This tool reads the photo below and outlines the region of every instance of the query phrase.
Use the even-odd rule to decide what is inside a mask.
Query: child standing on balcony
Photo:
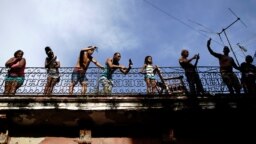
[[[59,82],[60,78],[59,71],[60,66],[60,62],[54,54],[50,47],[45,47],[45,51],[47,55],[47,56],[45,60],[45,68],[47,68],[47,73],[48,77],[47,78],[47,82],[45,86],[44,93],[44,95],[48,95],[52,94],[53,89],[55,85]]]
[[[4,95],[13,95],[15,94],[17,89],[23,84],[25,75],[26,60],[23,57],[24,52],[22,50],[18,50],[14,53],[14,57],[11,58],[7,61],[5,65],[8,69],[8,71],[7,75],[5,79],[5,86]]]
[[[153,66],[153,61],[151,56],[146,56],[144,62],[144,64],[140,71],[140,73],[144,74],[144,78],[146,83],[147,89],[147,94],[153,94],[155,93],[157,89],[156,88],[156,82],[155,75],[157,67],[158,66]]]

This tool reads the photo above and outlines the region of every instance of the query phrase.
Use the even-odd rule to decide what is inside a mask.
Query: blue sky
[[[239,16],[246,25],[246,28],[240,20],[225,31],[237,56],[239,63],[243,62],[245,57],[242,51],[238,48],[237,42],[248,49],[245,55],[253,55],[256,49],[256,0],[0,0],[0,44],[1,48],[0,67],[4,66],[5,62],[11,57],[16,50],[21,49],[25,52],[24,56],[27,61],[27,67],[44,67],[45,54],[44,46],[50,46],[54,51],[60,61],[62,67],[73,67],[79,54],[80,49],[91,45],[95,45],[99,47],[99,51],[93,55],[100,63],[104,64],[106,59],[113,56],[113,52],[121,52],[122,56],[121,63],[127,65],[129,57],[133,59],[134,67],[142,67],[146,55],[152,55],[154,64],[161,66],[170,67],[179,66],[178,60],[181,49],[189,49],[191,56],[199,52],[201,57],[198,66],[214,66],[218,65],[217,59],[211,56],[207,50],[206,43],[210,36],[213,40],[212,45],[213,51],[222,52],[223,45],[229,45],[223,33],[221,34],[224,44],[221,41],[217,33],[221,31],[237,19],[229,9]]]

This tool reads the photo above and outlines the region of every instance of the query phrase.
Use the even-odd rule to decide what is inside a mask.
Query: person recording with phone
[[[14,53],[14,57],[10,58],[5,64],[6,68],[8,68],[7,76],[6,76],[5,80],[5,84],[4,95],[15,95],[16,92],[19,87],[21,87],[24,82],[25,78],[25,74],[26,60],[27,59],[23,58],[24,53],[22,50],[18,50]]]
[[[204,90],[198,73],[197,68],[198,61],[200,58],[199,54],[194,55],[192,58],[188,58],[189,54],[189,51],[185,49],[181,51],[181,57],[179,58],[179,62],[180,66],[184,69],[186,78],[189,85],[190,91],[191,96],[200,95],[204,94]],[[190,63],[194,60],[195,60],[195,62],[194,64]]]
[[[45,46],[45,51],[47,56],[45,60],[45,67],[47,70],[47,80],[44,91],[44,95],[51,95],[55,85],[60,81],[60,73],[59,75],[60,62],[55,55],[51,48],[47,46],[46,48]]]

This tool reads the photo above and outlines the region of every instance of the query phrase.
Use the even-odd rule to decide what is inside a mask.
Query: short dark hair
[[[46,46],[45,49],[46,54],[48,54],[49,51],[53,51],[52,50],[49,46]]]
[[[230,51],[230,50],[228,46],[224,46],[223,51],[227,51],[226,50]]]
[[[253,59],[251,55],[247,55],[245,59],[246,62],[248,63],[252,63],[253,61]]]
[[[18,53],[20,53],[21,52],[23,56],[24,52],[22,50],[18,50],[14,53],[14,57],[16,57]]]
[[[115,52],[114,55],[115,57],[117,54],[121,55],[120,52]]]
[[[181,51],[181,56],[184,56],[185,52],[188,52],[188,50],[184,49]]]

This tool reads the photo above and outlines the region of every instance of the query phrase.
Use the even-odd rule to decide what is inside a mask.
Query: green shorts
[[[7,82],[11,82],[15,81],[18,82],[18,85],[22,85],[24,82],[25,78],[23,77],[6,77],[5,80]]]

